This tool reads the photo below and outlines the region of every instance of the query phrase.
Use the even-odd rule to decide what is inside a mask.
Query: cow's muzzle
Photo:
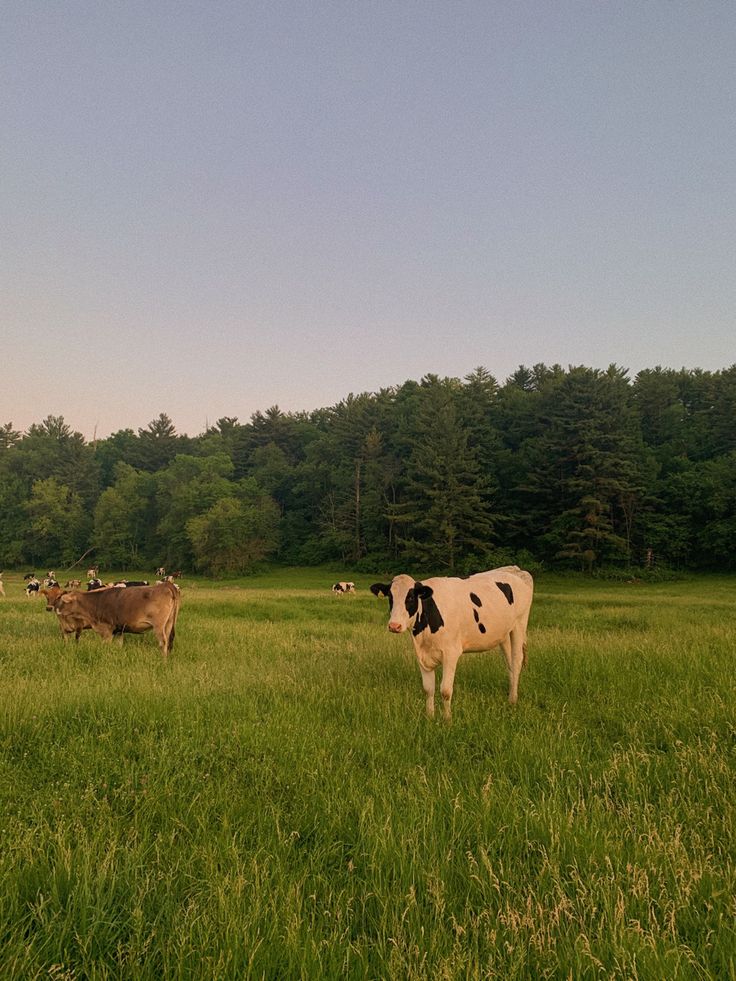
[[[389,622],[388,627],[389,631],[396,633],[401,633],[404,629],[402,624],[395,622]]]

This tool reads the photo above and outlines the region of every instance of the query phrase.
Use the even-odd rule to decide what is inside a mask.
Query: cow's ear
[[[375,583],[370,586],[370,591],[376,596],[382,595],[383,596],[387,596],[390,588],[389,585],[382,583]]]
[[[433,591],[432,587],[430,587],[420,582],[416,582],[414,587],[417,597],[421,599],[429,599],[433,595]]]

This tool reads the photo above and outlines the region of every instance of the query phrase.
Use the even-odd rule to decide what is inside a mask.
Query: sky
[[[658,365],[716,370],[736,362],[736,99],[735,95],[736,3],[723,0],[339,0],[7,0],[0,30],[0,420],[22,430],[54,413],[88,438],[144,426],[165,411],[180,432],[195,435],[225,414],[247,422],[253,412],[277,405],[284,411],[310,410],[431,373],[461,378],[482,364],[501,382],[522,363],[621,365],[635,372]]]

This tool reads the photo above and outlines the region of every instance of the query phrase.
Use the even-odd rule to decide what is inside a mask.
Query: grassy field
[[[409,639],[387,633],[387,604],[368,593],[369,576],[356,576],[356,596],[332,597],[330,574],[317,570],[282,570],[233,584],[185,580],[174,654],[164,664],[151,633],[108,647],[88,631],[77,645],[63,645],[53,616],[22,594],[20,576],[5,576],[6,599],[0,598],[0,833],[0,977],[30,979],[429,978],[556,978],[736,979],[736,716],[734,579],[705,577],[659,585],[611,584],[546,576],[539,579],[518,706],[508,707],[505,671],[500,653],[465,655],[457,669],[453,726],[424,719],[422,686]]]

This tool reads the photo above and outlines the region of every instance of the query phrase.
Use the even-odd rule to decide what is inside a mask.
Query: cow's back
[[[441,647],[445,640],[459,643],[464,651],[479,651],[491,649],[504,641],[520,622],[525,630],[533,593],[533,581],[531,576],[516,567],[506,567],[464,578],[445,578],[429,579],[422,581],[433,589],[433,597],[445,625],[430,638],[421,633],[422,641]]]
[[[166,618],[174,607],[178,607],[179,590],[173,583],[165,582],[150,586],[130,586],[126,588],[110,591],[116,593],[115,610],[120,626],[132,624],[136,620],[143,619],[155,622],[162,617]]]

